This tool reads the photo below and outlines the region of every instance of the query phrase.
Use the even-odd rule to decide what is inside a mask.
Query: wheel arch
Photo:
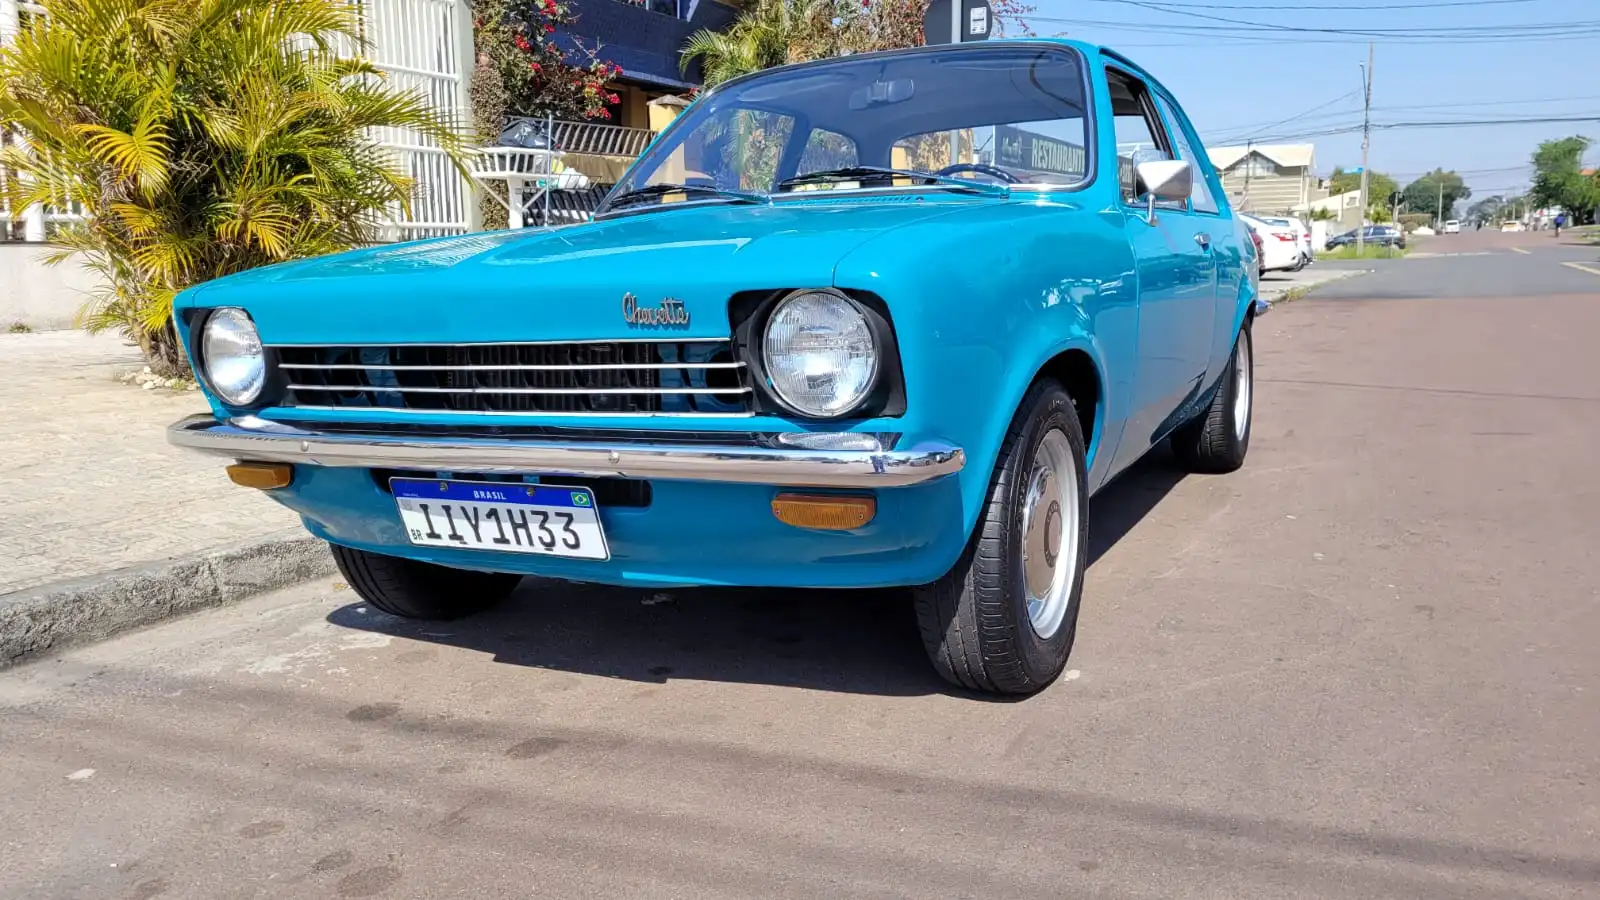
[[[1028,387],[1045,378],[1052,378],[1062,385],[1073,400],[1086,449],[1086,462],[1092,463],[1102,427],[1101,414],[1104,407],[1104,381],[1099,366],[1089,352],[1081,347],[1074,346],[1061,350],[1044,361],[1030,380]]]

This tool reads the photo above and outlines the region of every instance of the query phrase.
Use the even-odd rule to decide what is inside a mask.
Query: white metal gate
[[[401,90],[418,92],[459,128],[471,127],[469,82],[474,56],[471,10],[468,0],[357,0],[362,8],[363,30],[371,60],[388,75],[391,85]],[[409,212],[396,207],[383,229],[384,240],[405,240],[477,231],[477,209],[470,180],[461,176],[435,142],[408,129],[381,128],[375,136],[380,143],[396,153],[401,168],[416,182]]]

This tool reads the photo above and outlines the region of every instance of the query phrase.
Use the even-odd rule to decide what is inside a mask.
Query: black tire
[[[1291,271],[1298,272],[1304,269],[1307,264],[1307,260],[1304,254],[1298,254],[1296,264],[1292,267]]]
[[[999,452],[986,503],[963,554],[952,569],[937,581],[914,590],[914,603],[925,648],[938,673],[952,683],[969,689],[1004,694],[1032,694],[1051,684],[1063,670],[1074,642],[1087,552],[1087,495],[1084,441],[1074,402],[1055,380],[1042,380],[1032,387],[1020,405]],[[1077,516],[1074,562],[1068,572],[1064,613],[1048,637],[1041,637],[1030,618],[1022,555],[1024,503],[1046,436],[1058,431],[1065,437],[1076,479],[1076,510],[1067,511],[1054,502],[1046,511],[1046,531],[1053,514]],[[1051,437],[1050,446],[1059,453],[1062,441]],[[1058,544],[1056,558],[1066,549]]]
[[[1175,456],[1182,467],[1196,473],[1221,474],[1233,472],[1241,468],[1247,455],[1253,420],[1253,349],[1251,321],[1247,318],[1236,339],[1235,346],[1210,402],[1201,413],[1174,433],[1171,441]],[[1239,427],[1235,414],[1241,389],[1246,390],[1243,426]],[[1240,353],[1244,354],[1243,367],[1240,363]]]
[[[357,594],[372,606],[382,611],[401,618],[441,621],[464,617],[489,609],[506,599],[522,580],[521,575],[461,570],[424,562],[377,554],[334,544],[331,548],[337,567]]]

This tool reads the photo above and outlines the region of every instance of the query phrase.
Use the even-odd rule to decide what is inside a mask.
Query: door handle
[[[1199,246],[1204,250],[1209,250],[1211,245],[1211,240],[1209,234],[1204,232],[1194,234],[1194,239]]]

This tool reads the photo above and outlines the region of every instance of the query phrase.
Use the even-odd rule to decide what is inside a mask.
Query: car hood
[[[211,282],[180,296],[178,306],[239,306],[249,310],[267,344],[432,343],[661,337],[728,337],[728,298],[738,291],[832,285],[836,263],[861,243],[923,220],[1001,201],[967,196],[914,195],[843,200],[804,200],[767,206],[711,205],[647,212],[559,229],[492,232],[364,250],[267,267]],[[689,321],[675,314],[670,325],[631,324],[623,317],[624,297],[631,295],[636,307],[659,307],[668,297],[679,302]]]

